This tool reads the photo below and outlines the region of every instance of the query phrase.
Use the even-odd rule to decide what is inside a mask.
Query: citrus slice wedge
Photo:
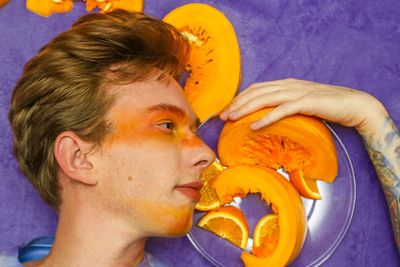
[[[231,206],[224,206],[214,210],[210,211],[198,222],[198,226],[215,234],[225,239],[235,245],[243,249],[245,249],[247,245],[249,233],[247,222],[245,217],[243,213],[238,208]]]
[[[290,173],[289,178],[290,176],[290,181],[299,193],[303,197],[316,200],[321,199],[321,197],[317,184],[317,180],[311,179],[308,178],[303,176],[303,171],[301,170],[295,170]]]
[[[254,240],[252,252],[255,255],[261,257],[265,257],[272,254],[276,247],[279,239],[279,222],[277,214],[270,214],[265,216],[258,222],[254,231],[253,240]]]
[[[211,182],[218,174],[224,170],[224,167],[216,159],[213,163],[203,170],[202,175],[199,179],[203,182],[203,186],[200,191],[201,196],[200,200],[196,204],[195,208],[200,211],[208,211],[220,207],[221,203],[214,189],[211,184]]]

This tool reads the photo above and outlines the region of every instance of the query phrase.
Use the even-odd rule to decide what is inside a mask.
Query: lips
[[[196,202],[199,201],[201,196],[199,192],[203,184],[199,181],[195,181],[195,182],[190,183],[176,186],[175,189],[183,194],[192,200]]]

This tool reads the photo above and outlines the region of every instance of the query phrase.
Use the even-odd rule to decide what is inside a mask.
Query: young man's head
[[[111,214],[115,220],[131,225],[144,236],[161,235],[179,235],[190,229],[193,207],[198,197],[199,177],[202,170],[213,160],[214,154],[195,134],[197,119],[186,99],[182,89],[176,81],[183,71],[188,55],[188,44],[172,26],[142,14],[134,14],[119,10],[106,14],[92,14],[82,17],[67,31],[59,35],[28,62],[14,90],[9,117],[14,133],[14,151],[21,168],[45,201],[62,213],[63,207],[80,209],[95,208],[100,216]]]

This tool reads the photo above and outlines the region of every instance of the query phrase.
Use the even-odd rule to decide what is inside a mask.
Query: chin
[[[185,235],[191,230],[193,223],[193,216],[188,216],[185,218],[177,218],[168,230],[166,234],[167,236],[172,237],[177,237]]]

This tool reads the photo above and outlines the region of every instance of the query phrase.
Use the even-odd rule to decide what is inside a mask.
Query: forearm
[[[368,130],[364,129],[360,132],[363,138],[364,142],[381,184],[388,204],[395,238],[399,252],[400,252],[400,138],[398,129],[386,112],[381,113],[381,119],[373,121],[373,126]],[[373,116],[379,116],[379,113],[378,113]]]

